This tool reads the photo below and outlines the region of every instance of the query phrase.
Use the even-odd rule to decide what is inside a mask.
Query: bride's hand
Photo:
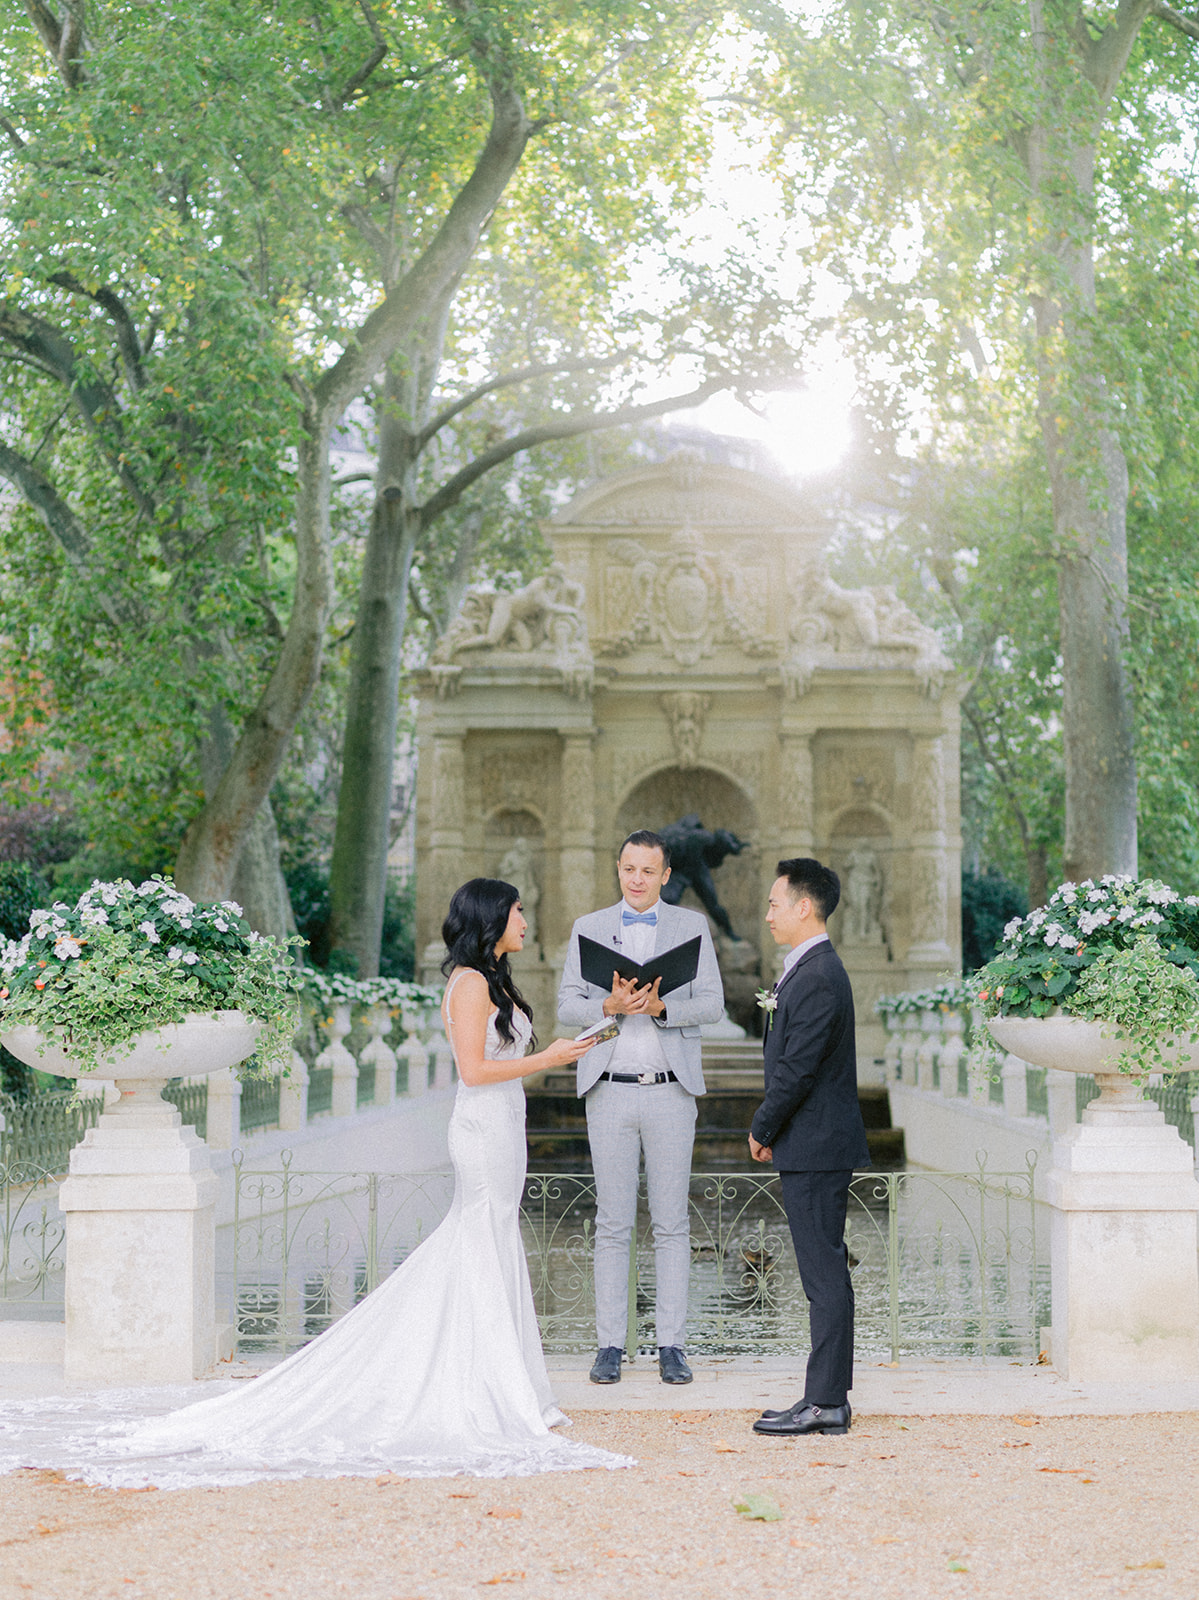
[[[544,1060],[544,1068],[548,1070],[572,1064],[593,1047],[595,1040],[585,1040],[581,1041],[571,1038],[562,1038],[554,1041],[540,1053]]]

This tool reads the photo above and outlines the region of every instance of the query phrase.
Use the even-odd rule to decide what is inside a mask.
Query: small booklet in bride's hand
[[[594,1043],[601,1043],[616,1038],[620,1031],[620,1022],[617,1016],[603,1018],[598,1022],[590,1026],[574,1037],[576,1042],[590,1041]]]
[[[698,969],[701,941],[698,935],[643,963],[637,963],[612,946],[606,946],[579,934],[580,967],[583,978],[589,983],[610,991],[613,971],[618,972],[623,980],[634,979],[638,987],[649,986],[660,977],[659,997],[663,997],[695,979]]]

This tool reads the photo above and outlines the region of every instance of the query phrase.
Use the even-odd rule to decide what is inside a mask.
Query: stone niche
[[[614,853],[627,832],[698,813],[707,828],[725,827],[751,843],[713,875],[738,939],[717,939],[731,1015],[757,1032],[753,990],[774,980],[782,959],[761,919],[780,856],[816,854],[840,873],[844,899],[829,929],[855,984],[861,1076],[873,1078],[884,1041],[872,1007],[881,993],[936,983],[960,966],[958,695],[935,636],[887,588],[844,589],[829,576],[822,551],[830,532],[787,485],[738,469],[702,464],[683,451],[672,460],[593,485],[544,527],[555,558],[549,570],[513,596],[470,592],[421,681],[417,814],[418,928],[424,978],[433,978],[443,953],[438,933],[450,892],[474,874],[507,876],[533,906],[536,935],[515,965],[544,1037],[551,1032],[556,989],[573,918],[617,898]]]

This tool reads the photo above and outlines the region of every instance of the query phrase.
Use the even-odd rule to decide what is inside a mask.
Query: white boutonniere
[[[774,1012],[778,1004],[777,996],[773,989],[758,989],[756,993],[756,1002],[759,1008],[769,1014]]]

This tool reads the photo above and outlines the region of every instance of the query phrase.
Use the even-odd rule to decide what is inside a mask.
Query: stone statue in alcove
[[[710,830],[704,827],[698,814],[692,813],[658,830],[671,851],[671,877],[662,890],[662,898],[671,904],[678,905],[687,887],[693,890],[714,922],[729,939],[738,940],[727,912],[719,900],[712,874],[729,855],[737,855],[749,845],[729,830],[721,828]]]

